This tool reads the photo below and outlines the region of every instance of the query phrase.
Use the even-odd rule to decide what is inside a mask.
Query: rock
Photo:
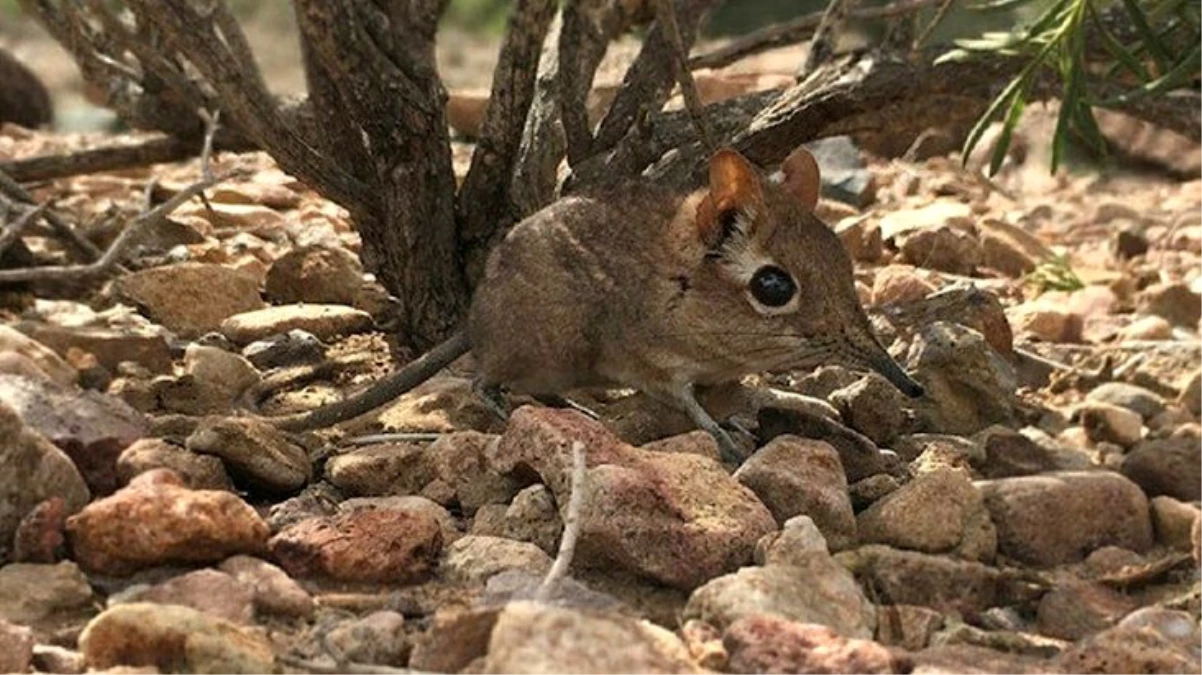
[[[363,271],[358,259],[344,249],[319,246],[306,246],[291,250],[273,262],[266,275],[265,296],[275,304],[306,303],[323,303],[352,305],[363,280]]]
[[[372,324],[371,317],[367,313],[349,306],[330,304],[294,304],[270,307],[233,315],[221,322],[220,331],[235,344],[244,345],[293,330],[303,330],[324,341],[350,334],[362,332],[370,328]]]
[[[690,661],[687,649],[673,633],[652,623],[614,615],[595,615],[528,602],[518,602],[507,605],[497,614],[489,635],[487,653],[482,666],[482,672],[513,672],[536,673],[581,672],[694,673],[700,670]],[[601,645],[611,645],[618,648],[606,649]]]
[[[757,415],[760,441],[770,441],[781,435],[789,435],[828,443],[837,451],[847,482],[855,482],[876,474],[890,471],[897,457],[881,451],[868,437],[824,416],[802,410],[767,407],[760,410]]]
[[[836,560],[853,572],[863,585],[874,589],[877,597],[887,598],[890,603],[926,606],[944,613],[953,612],[969,616],[978,614],[996,603],[1000,576],[996,569],[977,562],[958,560],[950,557],[895,549],[883,545],[871,544],[837,554]]]
[[[271,538],[269,545],[273,557],[289,575],[303,577],[327,577],[338,580],[375,582],[412,583],[423,581],[433,572],[443,545],[442,532],[436,517],[424,512],[373,509],[347,512],[333,517],[310,518],[290,526]]]
[[[729,654],[728,672],[739,673],[900,673],[911,672],[908,663],[885,647],[870,640],[843,637],[829,627],[792,621],[774,615],[750,615],[740,619],[728,628],[723,637],[723,644]]]
[[[74,386],[78,377],[77,371],[51,348],[37,340],[27,336],[11,326],[0,324],[0,353],[19,355],[32,364],[41,375],[55,384],[65,387]]]
[[[883,216],[880,223],[883,238],[887,241],[892,240],[899,235],[921,229],[950,224],[970,224],[974,218],[971,206],[955,199],[940,199],[920,208],[891,211]]]
[[[793,621],[822,624],[847,637],[871,638],[876,623],[875,608],[864,596],[851,574],[826,553],[812,553],[804,556],[794,556],[793,564],[743,568],[736,572],[713,579],[693,592],[681,615],[683,619],[699,619],[723,630],[742,618],[759,614],[773,614]]]
[[[734,474],[735,479],[755,493],[781,524],[798,515],[810,516],[834,551],[854,545],[856,538],[856,523],[848,493],[847,482],[836,450],[828,443],[786,435],[776,437],[746,461]]]
[[[835,232],[846,249],[849,256],[855,261],[874,262],[879,261],[883,253],[883,243],[880,229],[877,225],[867,222],[864,217],[857,215],[852,215],[836,221],[824,218],[824,222],[833,222]]]
[[[327,482],[315,482],[308,485],[297,495],[284,500],[270,507],[267,518],[272,532],[278,532],[305,519],[317,516],[331,516],[337,513],[340,504],[345,498],[342,492]]]
[[[415,443],[388,443],[361,447],[329,459],[326,465],[326,477],[332,484],[352,495],[363,496],[405,495],[421,493],[422,488],[437,477],[426,460],[427,448]],[[428,451],[433,454],[434,445],[430,445]]]
[[[215,347],[201,345],[193,343],[185,349],[184,358],[185,372],[193,377],[198,387],[207,392],[211,392],[210,397],[223,402],[227,405],[238,398],[243,392],[260,381],[260,375],[253,365],[240,355]]]
[[[1185,501],[1197,501],[1202,498],[1202,452],[1196,439],[1180,437],[1174,438],[1149,440],[1139,443],[1125,455],[1120,468],[1121,472],[1136,483],[1150,496],[1166,495]]]
[[[886,474],[878,474],[864,479],[849,486],[848,492],[854,511],[863,510],[878,500],[898,489],[901,485],[896,477]]]
[[[467,535],[447,546],[440,568],[444,577],[454,583],[483,584],[492,576],[500,572],[513,569],[523,570],[536,575],[545,575],[553,560],[546,553],[534,544],[497,537]]]
[[[59,497],[53,497],[38,504],[22,518],[13,537],[12,560],[16,562],[53,563],[66,557],[66,545],[65,524],[68,513],[66,501]]]
[[[919,301],[936,291],[936,286],[921,275],[917,269],[908,265],[889,265],[878,270],[873,281],[872,294],[872,303],[877,306],[910,303]]]
[[[862,433],[878,445],[886,446],[908,427],[910,416],[907,412],[908,399],[880,375],[873,373],[862,378],[853,385],[833,392],[829,400],[839,411],[844,421],[852,428]]]
[[[899,647],[911,651],[915,651],[925,648],[930,644],[932,636],[944,626],[944,617],[940,613],[925,607],[910,605],[898,604],[878,607],[878,623],[877,640],[886,645]]]
[[[1071,672],[1055,666],[1052,662],[1045,658],[969,644],[960,643],[935,646],[910,654],[915,673],[971,673],[976,674],[999,673],[1024,673],[1034,675],[1053,673]]]
[[[1058,657],[1057,662],[1069,672],[1108,673],[1173,673],[1196,672],[1202,669],[1198,648],[1199,637],[1197,622],[1184,612],[1146,607],[1129,615],[1118,624],[1070,647]]]
[[[192,608],[236,624],[249,625],[254,617],[253,594],[250,588],[229,574],[211,569],[201,569],[178,576],[145,589],[125,595],[121,598],[121,602],[149,602],[159,604],[180,605]]]
[[[1084,320],[1081,316],[1059,302],[1041,297],[1035,300],[1023,303],[1007,310],[1006,315],[1016,334],[1028,336],[1039,341],[1051,343],[1079,343],[1083,341]]]
[[[257,613],[265,615],[276,615],[289,617],[310,618],[313,614],[317,605],[309,593],[293,580],[279,567],[255,557],[243,555],[236,555],[224,560],[218,568],[251,590],[254,607]]]
[[[519,492],[505,511],[503,522],[505,536],[515,540],[532,543],[550,556],[557,553],[563,525],[554,497],[546,486],[535,484]]]
[[[303,330],[295,329],[249,343],[242,351],[242,355],[256,368],[265,369],[319,362],[325,355],[325,346],[315,336]]]
[[[0,619],[16,623],[27,624],[36,623],[63,613],[74,613],[89,608],[93,601],[93,594],[87,579],[74,562],[64,561],[56,564],[13,563],[0,567]]]
[[[0,619],[0,672],[9,673],[22,673],[29,672],[33,657],[34,646],[36,641],[33,631],[29,628]]]
[[[213,490],[188,490],[176,474],[160,469],[141,474],[114,495],[92,503],[67,520],[67,532],[77,560],[84,568],[102,574],[125,575],[144,568],[173,563],[202,563],[219,561],[232,554],[263,552],[269,534],[267,525],[252,508],[232,493]],[[137,523],[138,527],[130,528],[129,523]]]
[[[575,411],[527,407],[516,410],[490,461],[498,472],[512,477],[531,470],[550,488],[558,504],[567,504],[571,489],[572,444],[579,441],[586,449],[587,468],[584,484],[589,490],[582,503],[576,559],[577,565],[622,570],[677,588],[689,589],[751,560],[756,540],[776,527],[771,514],[748,489],[738,484],[714,460],[696,455],[649,452],[624,444],[601,425]]]
[[[1055,455],[1042,446],[1021,433],[1007,427],[996,425],[987,428],[974,436],[973,441],[984,449],[984,457],[974,463],[983,478],[1002,478],[1038,474],[1065,468]]]
[[[862,542],[887,544],[896,548],[910,549],[931,553],[950,552],[969,560],[992,561],[997,548],[997,534],[986,510],[980,493],[965,474],[953,469],[944,469],[922,475],[881,499],[857,516],[857,526]]]
[[[969,232],[959,227],[944,225],[938,225],[917,230],[898,237],[902,261],[921,267],[959,275],[973,275],[983,260],[983,253],[980,242]]]
[[[911,370],[925,389],[925,396],[913,402],[920,421],[928,431],[957,435],[969,435],[991,424],[1006,424],[1012,420],[1014,413],[1014,393],[1017,387],[1014,370],[976,331],[954,324],[936,322],[922,328],[912,347],[908,361]]]
[[[1091,390],[1086,397],[1086,401],[1096,401],[1121,407],[1136,412],[1145,420],[1151,419],[1165,410],[1165,404],[1159,395],[1143,387],[1123,382],[1107,382]]]
[[[1019,278],[1035,270],[1038,263],[1053,257],[1054,253],[1034,235],[1020,227],[995,218],[984,218],[977,222],[983,266],[1000,272],[1012,278]]]
[[[1079,640],[1116,624],[1120,619],[1138,606],[1136,601],[1114,590],[1100,584],[1088,582],[1072,582],[1054,588],[1042,596],[1037,609],[1037,624],[1040,633],[1056,638],[1073,641]]]
[[[411,432],[452,433],[469,429],[484,432],[500,432],[505,426],[498,417],[473,390],[470,378],[447,376],[435,377],[398,398],[378,416],[382,427],[388,431]]]
[[[484,504],[507,504],[517,493],[520,484],[489,469],[486,459],[486,450],[497,441],[497,436],[470,431],[445,434],[429,446],[425,454],[435,475],[453,487],[458,504],[466,515],[473,515]]]
[[[192,452],[220,457],[235,479],[256,489],[278,494],[296,492],[312,479],[312,468],[306,451],[289,440],[285,434],[268,422],[255,418],[243,417],[239,418],[208,418],[187,438],[186,447]]]
[[[1192,534],[1202,514],[1197,506],[1166,496],[1158,496],[1150,500],[1153,523],[1157,541],[1174,549],[1186,552],[1193,550]]]
[[[1155,284],[1143,290],[1138,297],[1137,308],[1140,312],[1160,316],[1174,324],[1197,330],[1199,322],[1202,317],[1202,295],[1196,292],[1185,282]]]
[[[10,375],[0,375],[0,402],[10,407],[25,425],[39,433],[69,456],[94,494],[101,495],[112,493],[119,485],[116,468],[117,459],[122,450],[146,433],[146,422],[142,415],[119,400],[93,391],[81,391]]]
[[[419,512],[433,517],[439,523],[444,546],[458,539],[462,535],[458,528],[456,521],[444,507],[423,496],[391,496],[389,497],[368,497],[348,499],[338,504],[337,513],[344,513],[362,510],[385,509],[406,512]]]
[[[1196,417],[1202,416],[1202,370],[1195,370],[1182,390],[1177,400],[1177,403]]]
[[[67,512],[73,512],[83,507],[90,498],[88,487],[69,457],[39,434],[25,426],[10,407],[0,403],[0,438],[5,439],[0,445],[0,465],[6,468],[0,472],[0,564],[10,559],[13,552],[9,547],[23,519],[41,503],[57,497],[64,501]]]
[[[154,666],[159,672],[234,673],[256,673],[275,672],[274,650],[268,639],[259,633],[188,607],[147,603],[118,604],[108,609],[89,622],[79,637],[79,645],[90,669],[108,669],[120,666]]]
[[[821,178],[822,193],[829,197],[858,208],[863,208],[871,203],[875,195],[875,183],[873,175],[867,168],[861,151],[849,136],[832,136],[807,142],[806,146],[823,170]]]
[[[1142,438],[1144,429],[1140,415],[1132,410],[1112,404],[1095,401],[1091,402],[1087,401],[1078,407],[1081,424],[1090,440],[1096,443],[1101,442],[1114,443],[1125,448],[1134,445]]]
[[[117,467],[118,477],[122,483],[127,483],[139,474],[156,469],[169,469],[178,475],[187,487],[197,490],[232,490],[232,485],[220,459],[214,456],[197,454],[157,438],[143,438],[131,444],[118,456]]]
[[[263,303],[259,295],[257,279],[230,266],[193,262],[183,262],[139,271],[117,278],[113,284],[116,296],[138,307],[152,319],[185,338],[197,337],[209,331],[216,330],[227,317],[263,307]]]
[[[802,515],[791,518],[785,522],[780,531],[767,534],[757,544],[755,555],[755,562],[760,565],[804,565],[804,559],[813,553],[829,553],[827,542],[810,517]]]
[[[959,325],[979,332],[997,353],[1012,360],[1016,355],[1013,348],[1013,332],[1006,316],[1005,310],[997,294],[970,283],[958,283],[946,287],[925,297],[902,303],[895,303],[882,308],[875,326],[884,344],[891,343],[889,332],[907,336],[913,332],[914,328],[942,322]]]
[[[87,671],[86,663],[82,654],[77,651],[51,645],[43,644],[34,646],[32,665],[37,672],[48,673],[57,673],[75,675],[81,675]]]
[[[1117,341],[1121,343],[1131,341],[1159,341],[1172,339],[1173,327],[1168,321],[1158,316],[1141,316],[1120,329],[1117,336]]]
[[[1147,500],[1136,484],[1119,475],[1104,470],[1054,473],[977,482],[998,533],[998,553],[1032,565],[1048,566],[1078,561],[1095,549],[1105,545],[1116,545],[1136,551],[1146,551],[1152,544],[1152,529]]]
[[[404,616],[394,611],[377,611],[363,617],[343,624],[329,631],[325,639],[338,649],[343,659],[350,662],[372,664],[387,666],[404,666],[411,647],[406,633]]]
[[[170,372],[173,360],[169,345],[161,332],[129,326],[113,329],[94,326],[67,326],[27,322],[18,325],[20,329],[64,357],[71,349],[77,349],[94,355],[100,365],[114,373],[123,362],[134,362],[154,373]],[[61,380],[59,384],[70,384]]]

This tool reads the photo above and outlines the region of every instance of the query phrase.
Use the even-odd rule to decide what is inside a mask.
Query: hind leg
[[[534,395],[535,400],[548,407],[574,410],[581,413],[593,420],[600,420],[599,414],[585,406],[561,395],[555,394]]]

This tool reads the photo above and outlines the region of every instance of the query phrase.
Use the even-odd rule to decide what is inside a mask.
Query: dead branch
[[[824,12],[814,12],[785,22],[777,23],[739,38],[723,46],[706,53],[692,57],[689,61],[689,69],[721,68],[748,56],[775,48],[797,43],[810,38],[819,24]],[[850,18],[858,20],[873,20],[907,15],[945,0],[901,0],[885,5],[857,9],[849,14]]]
[[[676,19],[674,6],[671,0],[656,0],[656,9],[657,21],[662,27],[672,49],[672,68],[680,88],[685,105],[700,141],[711,152],[716,151],[713,134],[705,117],[700,96],[691,72],[687,66],[688,54]]]
[[[48,207],[48,203],[43,203],[32,209],[30,209],[21,214],[15,221],[5,227],[2,233],[0,231],[0,257],[23,235],[26,228],[45,212]]]
[[[609,44],[621,31],[630,19],[623,3],[610,0],[576,0],[567,3],[563,11],[562,35],[555,46],[560,64],[557,79],[560,97],[559,104],[567,146],[567,156],[571,166],[592,155],[592,123],[588,110],[588,97],[593,85],[596,70],[602,59]]]
[[[571,490],[563,517],[564,525],[559,548],[555,560],[533,597],[536,602],[544,603],[548,601],[559,584],[567,574],[573,559],[580,529],[580,515],[584,499],[584,488],[587,466],[584,444],[579,441],[573,441],[572,448],[573,464],[570,485]]]
[[[590,155],[595,156],[613,149],[635,126],[638,119],[659,110],[666,101],[675,83],[672,65],[673,48],[663,28],[658,22],[647,36],[635,61],[626,72],[620,89],[598,129]],[[703,14],[714,4],[714,0],[676,0],[676,16],[681,26],[681,36],[684,50],[690,49]]]
[[[68,223],[59,216],[52,210],[47,210],[44,214],[45,218],[57,236],[63,239],[68,248],[79,258],[87,262],[92,262],[101,256],[101,252],[95,245],[80,234]],[[0,192],[11,201],[10,208],[17,210],[26,210],[35,207],[37,203],[29,193],[18,183],[2,171],[0,171]]]
[[[519,219],[509,195],[509,187],[533,94],[538,60],[549,25],[556,12],[556,0],[519,0],[513,7],[493,77],[489,102],[469,170],[459,191],[457,205],[460,242],[466,245],[466,264],[468,280],[474,279],[482,272],[484,259],[491,246],[493,236],[506,232],[508,224]]]
[[[197,182],[180,191],[161,205],[134,218],[102,256],[93,263],[85,265],[35,267],[22,269],[0,270],[0,283],[31,281],[38,282],[91,279],[107,275],[117,264],[130,245],[147,229],[162,222],[171,212],[190,199],[209,187],[244,173],[235,171]]]
[[[860,0],[829,0],[829,4],[823,13],[811,39],[809,49],[797,75],[798,80],[805,80],[821,66],[830,62],[835,56],[835,42],[842,33],[850,13],[857,8]]]

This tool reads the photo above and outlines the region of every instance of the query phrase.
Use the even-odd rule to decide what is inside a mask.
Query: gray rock
[[[456,583],[485,583],[491,576],[506,570],[522,570],[534,574],[545,574],[553,562],[546,553],[531,543],[496,537],[467,535],[446,547],[440,569],[445,578]]]
[[[870,638],[876,625],[875,607],[862,593],[851,574],[826,553],[813,553],[803,557],[794,557],[793,564],[743,568],[737,572],[716,578],[694,591],[682,613],[683,620],[699,619],[723,630],[743,617],[759,614],[774,614],[797,622],[822,624],[847,637]]]
[[[883,452],[867,437],[825,416],[802,410],[765,407],[757,414],[760,439],[767,442],[781,435],[790,435],[828,443],[836,449],[847,480],[855,482],[872,475],[891,471],[897,468],[897,457],[893,453]]]
[[[1107,673],[1176,673],[1197,672],[1202,670],[1202,661],[1198,648],[1200,636],[1197,622],[1187,612],[1150,607],[1134,611],[1115,626],[1073,645],[1058,657],[1057,662],[1069,672]]]
[[[309,618],[314,612],[316,605],[309,593],[293,580],[279,567],[255,557],[243,555],[235,555],[222,562],[219,566],[220,570],[230,575],[251,590],[254,607],[261,614]]]
[[[1017,380],[1013,367],[995,351],[980,333],[960,325],[943,322],[936,322],[924,326],[913,344],[907,361],[916,378],[925,387],[926,395],[914,402],[919,420],[929,431],[958,435],[972,434],[992,424],[1007,424],[1013,420]]]
[[[25,624],[38,622],[64,612],[75,612],[90,606],[93,601],[92,590],[86,578],[74,562],[65,561],[55,564],[13,563],[0,568],[0,619]]]
[[[423,488],[436,477],[425,459],[426,448],[416,443],[388,443],[357,448],[349,452],[330,458],[326,465],[326,476],[332,484],[349,494],[359,496],[410,495],[420,493]]]
[[[814,553],[829,554],[829,548],[825,539],[810,517],[802,515],[791,518],[785,523],[780,531],[767,534],[757,543],[755,559],[758,565],[801,565],[808,556]]]
[[[1076,641],[1115,625],[1122,618],[1139,605],[1135,600],[1109,587],[1089,582],[1071,582],[1052,589],[1043,595],[1037,607],[1037,625],[1040,633],[1064,640]]]
[[[276,427],[267,422],[251,418],[207,418],[188,439],[186,445],[189,451],[220,457],[233,476],[255,488],[277,494],[298,491],[312,479],[312,468],[306,451],[293,443]]]
[[[830,401],[839,411],[844,421],[852,428],[862,433],[878,445],[887,446],[901,433],[906,430],[912,419],[908,411],[909,399],[881,376],[874,373],[862,378],[854,384],[831,393]]]
[[[490,469],[486,456],[487,449],[496,442],[498,436],[472,431],[464,431],[444,435],[430,445],[425,455],[435,476],[453,487],[459,505],[467,516],[486,504],[504,504],[509,502],[519,490],[519,483]]]
[[[183,574],[152,586],[121,595],[119,602],[146,602],[186,606],[237,624],[250,625],[254,617],[253,592],[248,586],[227,573],[207,568]],[[111,595],[108,602],[112,606],[118,598]]]
[[[722,638],[722,646],[729,651],[729,662],[725,671],[737,673],[897,673],[910,672],[906,658],[871,640],[848,638],[825,626],[791,621],[772,615],[752,615],[741,618],[728,628]]]
[[[328,641],[340,651],[343,658],[350,662],[400,667],[404,666],[411,647],[406,633],[404,616],[397,612],[384,610],[371,613],[364,617],[347,622],[330,630],[327,636]]]
[[[122,483],[127,483],[137,475],[155,469],[163,468],[171,470],[181,477],[187,486],[194,489],[232,490],[232,485],[222,462],[218,457],[198,454],[156,438],[143,438],[135,442],[122,451],[117,462],[117,472]]]
[[[1118,406],[1138,413],[1145,420],[1149,420],[1165,410],[1165,403],[1159,395],[1143,387],[1137,385],[1121,382],[1107,382],[1091,390],[1086,397],[1086,401],[1095,401]]]
[[[960,560],[947,556],[900,550],[877,544],[871,544],[836,554],[836,560],[854,573],[857,579],[876,592],[876,596],[889,603],[925,606],[946,613],[954,612],[964,615],[976,615],[998,602],[1000,573],[995,568],[976,562]]]
[[[557,553],[563,528],[563,524],[553,496],[549,489],[538,483],[522,490],[515,496],[511,505],[504,512],[504,533],[508,538],[534,544],[549,555],[553,556]]]

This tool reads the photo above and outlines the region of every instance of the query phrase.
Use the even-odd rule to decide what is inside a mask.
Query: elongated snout
[[[924,388],[907,374],[901,366],[882,349],[869,360],[868,365],[875,371],[881,375],[903,393],[912,398],[917,398],[924,395]]]

